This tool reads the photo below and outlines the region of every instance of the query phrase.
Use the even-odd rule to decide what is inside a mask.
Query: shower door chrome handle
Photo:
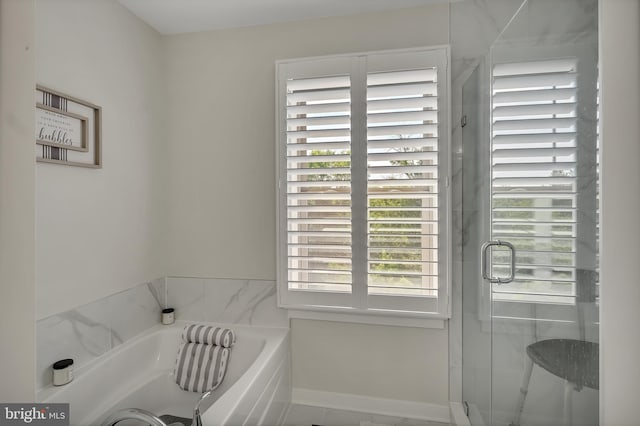
[[[515,260],[516,256],[515,247],[510,243],[505,241],[497,240],[495,241],[489,241],[484,243],[481,250],[481,266],[483,279],[493,283],[503,284],[513,282],[515,275]],[[511,252],[511,267],[509,276],[504,278],[499,278],[489,275],[489,268],[487,264],[488,260],[489,260],[487,255],[488,249],[492,246],[506,246]]]

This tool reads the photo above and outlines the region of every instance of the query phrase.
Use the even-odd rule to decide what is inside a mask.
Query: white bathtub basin
[[[80,426],[99,425],[106,416],[116,410],[124,408],[141,408],[159,415],[168,414],[189,419],[200,394],[181,390],[174,382],[173,370],[182,328],[189,323],[179,321],[171,326],[157,326],[111,351],[76,372],[76,379],[65,386],[44,388],[37,396],[40,402],[69,402],[71,424]],[[258,425],[273,426],[280,422],[290,400],[291,386],[289,376],[289,329],[233,325],[212,324],[232,328],[237,334],[237,343],[233,347],[225,379],[209,400],[202,405],[202,418],[204,426],[239,425]]]

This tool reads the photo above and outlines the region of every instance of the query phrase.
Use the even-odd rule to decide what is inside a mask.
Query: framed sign
[[[88,151],[87,141],[88,137],[87,132],[87,118],[74,113],[66,112],[37,102],[36,107],[36,144],[43,145],[86,152]]]
[[[101,107],[38,85],[36,89],[36,119],[35,128],[36,150],[36,158],[38,162],[42,162],[101,169]]]

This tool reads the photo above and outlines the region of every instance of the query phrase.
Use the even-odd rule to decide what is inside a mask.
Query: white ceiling
[[[448,0],[119,0],[119,2],[162,34],[172,34],[203,31],[226,28],[250,26],[334,16],[342,16],[362,13],[421,6],[440,3],[448,3]]]

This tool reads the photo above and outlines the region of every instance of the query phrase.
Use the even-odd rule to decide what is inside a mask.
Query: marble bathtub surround
[[[166,301],[166,278],[162,278],[146,284],[150,292],[158,304],[162,309],[167,308]]]
[[[265,280],[252,280],[205,278],[169,277],[166,284],[168,305],[176,309],[176,320],[204,321],[231,324],[242,324],[279,327],[288,327],[288,319],[286,310],[277,308],[276,289],[275,281]]]
[[[277,308],[275,281],[202,278],[169,277],[142,284],[91,303],[39,320],[36,325],[37,345],[37,390],[52,385],[51,365],[59,359],[74,358],[75,368],[81,368],[102,355],[161,322],[162,308],[173,307],[178,320],[198,321],[278,327],[288,327],[287,311]]]
[[[51,364],[59,359],[73,358],[75,368],[81,368],[93,360],[160,322],[160,314],[164,297],[164,278],[149,283],[145,283],[88,304],[36,321],[36,338],[37,356],[36,365],[37,389],[41,389],[51,384],[52,380]]]
[[[60,359],[73,358],[76,369],[96,358],[110,349],[111,345],[110,327],[105,304],[95,302],[90,304],[59,314],[38,321],[36,325],[36,346],[37,350],[36,367],[37,390],[52,384],[52,364]],[[94,326],[99,323],[102,326]]]

